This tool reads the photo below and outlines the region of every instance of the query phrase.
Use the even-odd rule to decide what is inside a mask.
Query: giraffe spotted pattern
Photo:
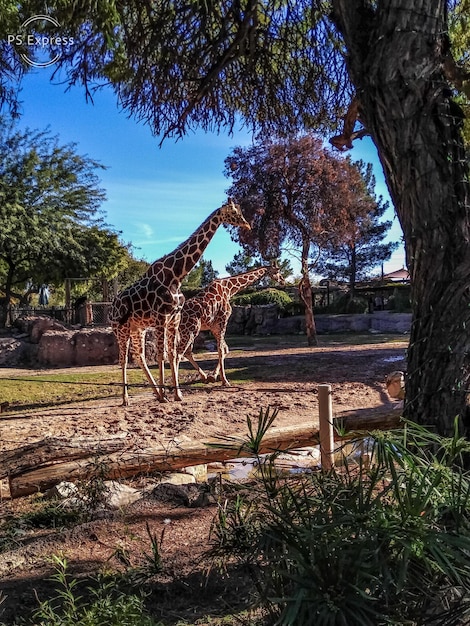
[[[178,358],[186,357],[198,372],[200,377],[204,382],[217,380],[219,373],[223,385],[228,386],[230,385],[225,372],[225,358],[229,351],[228,347],[225,341],[225,333],[232,310],[230,299],[241,290],[267,275],[280,284],[284,284],[284,280],[277,266],[272,265],[258,268],[252,271],[229,277],[215,280],[199,294],[185,302],[182,309],[179,330],[179,338],[177,344]],[[212,375],[207,375],[200,367],[194,357],[192,350],[194,342],[199,332],[205,330],[211,331],[217,341],[218,355],[218,364]]]
[[[136,360],[160,401],[166,401],[164,390],[164,360],[169,359],[175,400],[182,400],[178,382],[177,335],[184,298],[180,289],[182,279],[193,269],[220,225],[224,223],[249,229],[249,225],[244,218],[238,205],[229,200],[209,216],[193,234],[172,252],[160,258],[151,265],[143,277],[119,293],[113,302],[110,314],[110,321],[119,346],[119,361],[122,372],[122,391],[123,405],[127,406],[129,402],[127,383],[127,366],[130,346]],[[157,332],[157,347],[159,371],[159,384],[157,385],[148,367],[145,357],[145,333],[148,328],[155,328]]]

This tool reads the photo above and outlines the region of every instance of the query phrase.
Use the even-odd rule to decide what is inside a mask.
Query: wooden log
[[[76,459],[91,457],[109,453],[130,447],[127,439],[92,440],[72,440],[65,438],[50,437],[10,450],[0,452],[0,479],[13,474],[20,474],[25,471],[29,471],[33,467],[40,467],[65,460],[70,461]]]
[[[104,471],[108,479],[124,478],[147,472],[170,471],[183,468],[188,466],[228,460],[241,457],[248,458],[254,456],[253,450],[245,444],[247,437],[246,432],[202,441],[171,441],[165,446],[134,450],[121,450],[98,456],[58,462],[51,462],[27,471],[22,464],[19,470],[12,467],[9,476],[10,496],[14,498],[46,490],[61,481],[74,481],[85,480]],[[341,434],[336,433],[335,440],[350,438],[361,432],[379,429],[388,429],[400,427],[400,415],[399,411],[387,409],[380,412],[368,410],[349,412],[336,418],[341,428]],[[272,429],[263,438],[259,453],[263,454],[296,449],[319,444],[319,431],[309,423]]]

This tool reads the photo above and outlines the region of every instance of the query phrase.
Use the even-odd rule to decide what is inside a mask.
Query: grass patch
[[[88,368],[83,372],[75,368],[57,373],[38,374],[29,371],[10,377],[1,378],[0,401],[10,403],[9,412],[36,409],[82,401],[121,396],[120,370],[117,364],[115,369],[102,371],[98,368],[92,371]],[[266,365],[253,360],[241,363],[234,360],[243,359],[243,348],[261,352],[278,348],[283,349],[307,347],[305,335],[289,336],[279,336],[231,336],[227,338],[234,362],[226,361],[228,377],[233,384],[241,384],[261,379],[266,380]],[[392,345],[404,341],[405,337],[401,335],[347,334],[319,335],[320,346],[338,346],[367,345],[380,343]],[[151,390],[141,370],[136,368],[128,370],[129,385],[143,385],[132,388],[131,393],[134,395]],[[195,372],[189,362],[182,362],[180,369],[180,382],[183,386],[186,382],[194,380]],[[300,377],[307,375],[311,366],[300,361],[298,364],[289,364],[291,374],[298,373]],[[210,362],[209,368],[216,363],[216,353],[209,358],[203,359],[199,356],[202,367],[206,367],[205,363]],[[272,365],[269,369],[269,380],[276,377],[276,367]],[[154,377],[158,376],[157,367],[151,367]],[[168,367],[165,380],[170,383]],[[191,385],[200,386],[196,381]]]
[[[247,348],[255,350],[270,349],[274,347],[283,347],[296,348],[307,347],[307,343],[306,334],[285,336],[280,335],[260,336],[232,336],[226,337],[227,343],[232,350]],[[359,334],[351,332],[349,333],[318,334],[319,347],[326,346],[371,345],[380,343],[389,344],[400,343],[409,339],[409,335],[393,334],[379,334],[369,333]]]

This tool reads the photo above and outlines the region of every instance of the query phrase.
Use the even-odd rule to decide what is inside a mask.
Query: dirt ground
[[[0,452],[54,436],[88,440],[123,438],[136,447],[165,442],[174,439],[200,439],[245,431],[247,417],[256,418],[261,409],[274,408],[278,410],[276,426],[316,421],[318,409],[316,390],[317,384],[328,383],[332,385],[334,414],[338,415],[348,410],[394,404],[387,395],[384,382],[387,374],[403,367],[407,342],[381,343],[379,337],[376,343],[364,345],[331,344],[314,348],[279,346],[257,350],[236,350],[227,357],[227,368],[236,368],[240,380],[246,367],[259,373],[257,380],[225,388],[215,384],[197,388],[184,387],[184,402],[158,403],[151,393],[132,390],[130,407],[121,407],[119,396],[103,400],[61,405],[29,412],[0,414]],[[178,503],[146,498],[121,511],[113,511],[72,528],[31,529],[18,525],[18,533],[11,533],[11,522],[23,512],[37,506],[41,496],[32,496],[12,501],[3,496],[0,502],[0,622],[12,623],[15,617],[37,607],[37,598],[43,600],[51,596],[51,585],[46,581],[52,570],[46,557],[59,552],[65,555],[70,565],[70,573],[78,577],[104,570],[120,570],[140,564],[150,550],[146,522],[157,536],[165,535],[161,543],[163,571],[151,581],[148,603],[154,615],[165,624],[212,624],[214,616],[238,612],[248,603],[251,589],[243,572],[233,572],[227,577],[212,569],[208,575],[204,554],[209,545],[209,530],[217,507],[187,508]],[[204,367],[214,363],[214,354],[206,354],[199,357]],[[13,369],[0,369],[0,377],[12,376]],[[122,563],[123,550],[128,557],[126,565]],[[137,479],[128,484],[139,484]]]

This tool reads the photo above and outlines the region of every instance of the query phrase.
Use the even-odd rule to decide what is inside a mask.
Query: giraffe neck
[[[223,279],[221,281],[230,298],[233,296],[245,287],[255,282],[266,274],[268,267],[261,267],[254,270],[235,276]]]
[[[157,274],[162,271],[171,274],[174,279],[181,280],[191,271],[202,256],[204,251],[222,222],[218,208],[205,220],[193,234],[172,252],[160,258],[151,265],[148,271],[149,274]]]

